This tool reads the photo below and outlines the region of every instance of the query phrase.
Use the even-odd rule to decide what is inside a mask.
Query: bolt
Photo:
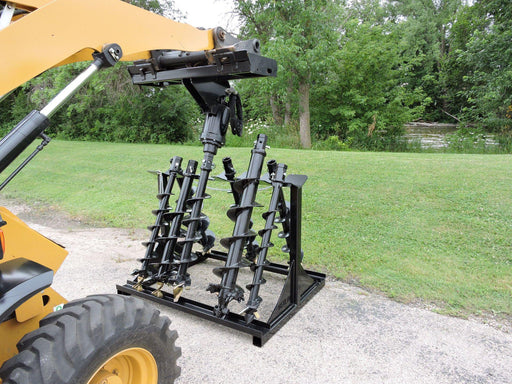
[[[253,41],[253,49],[255,53],[259,53],[260,51],[260,44],[259,40],[255,39]]]
[[[220,39],[218,40],[224,41],[226,36],[226,32],[223,29],[219,28],[219,30],[217,32],[217,37]]]
[[[120,53],[119,51],[114,49],[115,48],[109,48],[109,51],[110,55],[115,59],[113,60],[119,61],[120,57],[119,53]]]

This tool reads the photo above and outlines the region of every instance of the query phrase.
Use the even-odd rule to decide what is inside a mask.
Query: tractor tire
[[[161,316],[158,310],[139,299],[127,296],[115,295],[98,295],[70,302],[64,308],[45,317],[40,323],[40,328],[24,336],[17,345],[19,353],[4,363],[0,370],[0,377],[3,384],[172,384],[181,372],[176,362],[181,353],[180,348],[174,347],[178,332],[169,330],[170,320],[166,317]]]

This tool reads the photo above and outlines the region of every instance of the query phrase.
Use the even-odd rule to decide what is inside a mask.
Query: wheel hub
[[[145,349],[141,348],[129,348],[119,352],[106,361],[95,373],[87,384],[138,384],[142,383],[151,384],[158,384],[158,370],[155,359],[151,353]]]

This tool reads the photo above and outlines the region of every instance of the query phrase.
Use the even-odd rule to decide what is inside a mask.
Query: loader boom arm
[[[91,54],[96,51],[102,51],[104,44],[117,43],[122,47],[124,53],[123,60],[130,61],[149,58],[151,50],[203,51],[215,49],[213,30],[202,30],[168,19],[119,0],[21,0],[7,3],[6,7],[11,6],[28,12],[13,17],[11,23],[0,31],[0,51],[4,68],[0,73],[0,98],[22,84],[50,68],[68,63],[91,60]]]
[[[50,140],[44,133],[50,118],[97,70],[114,65],[118,60],[135,61],[128,69],[134,84],[160,87],[183,82],[205,113],[217,114],[219,109],[227,109],[233,116],[231,125],[235,134],[241,135],[241,101],[230,88],[229,80],[252,77],[275,76],[278,65],[274,60],[260,56],[260,45],[257,39],[241,41],[220,28],[201,30],[186,24],[176,22],[134,6],[120,0],[21,0],[1,2],[0,25],[0,50],[2,54],[4,67],[0,74],[0,100],[22,84],[50,68],[74,62],[94,60],[92,64],[39,111],[35,109],[0,141],[0,174],[38,137],[43,139],[41,144],[0,186],[0,191]],[[229,93],[232,106],[228,108],[226,99]],[[224,142],[225,131],[219,141]]]

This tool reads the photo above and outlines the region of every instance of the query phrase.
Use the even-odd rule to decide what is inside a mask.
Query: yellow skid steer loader
[[[0,208],[0,384],[165,384],[172,383],[181,373],[176,361],[182,352],[174,345],[178,333],[169,329],[170,320],[144,301],[130,296],[114,295],[97,295],[69,302],[51,288],[53,277],[68,253],[63,247],[31,229],[6,208]],[[34,110],[0,141],[0,172],[4,171],[35,139],[42,139],[41,145],[9,176],[0,189],[50,141],[44,133],[52,115],[98,70],[115,65],[118,60],[134,61],[139,67],[153,69],[139,71],[142,77],[156,76],[154,72],[192,68],[198,71],[194,77],[214,81],[217,73],[238,73],[230,78],[237,78],[273,75],[274,67],[239,69],[244,67],[240,61],[260,54],[257,40],[239,41],[220,28],[203,30],[162,17],[119,0],[22,0],[18,1],[0,1],[0,47],[3,69],[0,73],[0,100],[24,83],[53,67],[80,61],[92,61],[89,67],[40,110]]]

